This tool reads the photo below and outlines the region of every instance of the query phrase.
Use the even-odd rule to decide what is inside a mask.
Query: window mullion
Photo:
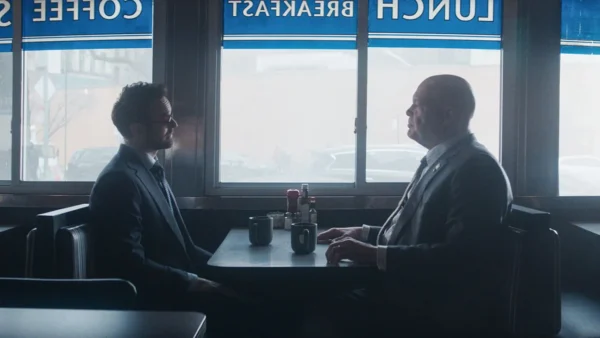
[[[12,1],[12,7],[13,14],[12,23],[13,30],[12,51],[13,58],[12,87],[13,92],[12,99],[11,142],[11,177],[12,185],[16,185],[20,183],[21,164],[22,122],[22,87],[24,70],[23,67],[22,38],[22,1]]]
[[[357,117],[355,122],[356,144],[356,185],[359,191],[364,191],[366,188],[366,157],[367,135],[367,111],[368,81],[368,28],[369,6],[368,0],[358,0],[358,17],[357,46],[358,51],[357,62]]]

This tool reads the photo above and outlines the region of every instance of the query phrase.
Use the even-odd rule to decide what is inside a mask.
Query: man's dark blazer
[[[116,277],[126,279],[134,283],[140,295],[147,295],[185,292],[193,275],[201,272],[211,254],[194,244],[173,198],[173,212],[156,179],[149,170],[151,165],[140,153],[123,144],[115,156],[100,174],[92,190],[90,198],[90,207],[95,227],[97,264],[96,269],[101,277]],[[171,191],[165,181],[168,191],[173,196]]]
[[[512,208],[512,191],[506,174],[495,158],[470,134],[460,140],[443,154],[436,163],[432,163],[412,190],[392,231],[386,250],[386,298],[401,302],[406,301],[406,291],[398,288],[399,282],[412,283],[424,292],[418,296],[424,302],[435,303],[438,310],[442,310],[441,300],[450,307],[447,312],[456,312],[469,305],[485,306],[481,301],[491,293],[500,293],[500,290],[490,290],[493,274],[489,272],[499,261],[501,252],[500,248],[502,235],[507,226],[506,221]],[[381,227],[370,227],[367,241],[375,245],[383,232]]]

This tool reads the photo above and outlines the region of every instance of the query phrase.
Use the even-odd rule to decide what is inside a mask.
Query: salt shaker
[[[286,214],[285,212],[284,229],[287,230],[291,230],[291,226],[293,222],[294,224],[294,214],[287,212]]]

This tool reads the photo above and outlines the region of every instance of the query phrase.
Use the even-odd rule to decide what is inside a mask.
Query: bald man
[[[383,283],[355,295],[351,303],[343,303],[346,312],[360,308],[366,321],[370,318],[373,327],[385,328],[381,308],[412,308],[411,312],[432,315],[449,325],[462,325],[460,319],[466,319],[469,325],[474,325],[476,316],[482,324],[487,314],[486,301],[495,291],[489,290],[491,274],[487,273],[488,266],[496,264],[494,246],[510,212],[512,204],[512,192],[505,172],[497,161],[469,130],[469,124],[475,110],[475,99],[468,81],[453,75],[438,75],[426,79],[420,84],[406,113],[408,117],[408,136],[428,150],[397,207],[382,226],[369,226],[330,229],[319,235],[318,241],[331,243],[326,253],[328,260],[334,264],[344,259],[376,267],[385,273]],[[391,324],[408,317],[391,316]],[[377,334],[398,333],[384,329]]]

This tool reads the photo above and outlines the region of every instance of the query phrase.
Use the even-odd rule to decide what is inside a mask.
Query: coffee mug
[[[273,236],[273,230],[272,221],[270,217],[266,216],[257,216],[249,218],[249,239],[251,244],[257,246],[266,246],[270,244],[272,240]]]
[[[294,223],[291,227],[291,243],[293,251],[298,254],[307,254],[312,253],[315,249],[316,245],[317,231],[317,224],[313,223]]]

